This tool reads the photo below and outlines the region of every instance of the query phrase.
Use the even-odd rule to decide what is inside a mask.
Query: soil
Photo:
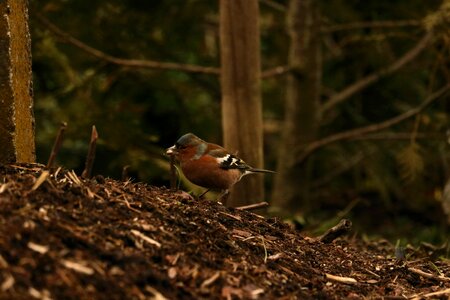
[[[195,200],[188,194],[139,183],[117,181],[99,176],[86,180],[64,169],[47,170],[39,164],[0,165],[0,299],[295,299],[450,299],[450,264],[439,251],[446,249],[430,246],[399,250],[386,241],[367,241],[357,237],[340,237],[328,243],[303,235],[279,219],[262,217],[252,212],[225,207],[219,203],[206,200]]]

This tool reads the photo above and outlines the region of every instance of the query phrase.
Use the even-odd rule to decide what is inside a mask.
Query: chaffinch
[[[197,185],[207,188],[205,193],[210,189],[223,191],[223,194],[218,198],[221,199],[229,194],[229,189],[241,179],[245,175],[256,173],[276,173],[269,170],[253,168],[247,164],[237,156],[230,153],[225,149],[217,144],[209,143],[203,140],[191,133],[187,133],[178,139],[175,145],[166,150],[166,155],[173,156],[179,161],[182,171],[188,180]]]

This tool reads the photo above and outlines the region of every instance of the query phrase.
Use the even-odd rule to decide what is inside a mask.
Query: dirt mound
[[[303,237],[289,226],[277,219],[266,219],[250,212],[226,208],[216,202],[192,200],[186,193],[173,193],[167,189],[153,187],[140,183],[121,182],[100,177],[90,180],[83,180],[71,172],[59,169],[48,171],[40,165],[11,165],[0,167],[0,298],[5,299],[272,299],[343,299],[377,298],[392,299],[421,298],[446,299],[450,294],[450,264],[415,252],[405,260],[393,259],[394,249],[388,242],[366,243],[358,239],[337,240],[329,244]]]

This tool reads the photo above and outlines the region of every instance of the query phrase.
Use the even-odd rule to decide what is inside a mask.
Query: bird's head
[[[200,147],[202,149],[202,145],[206,145],[205,142],[195,135],[191,133],[187,133],[179,138],[175,144],[171,147],[166,149],[166,155],[170,156],[174,156],[175,158],[180,159],[180,156],[182,156],[190,152],[196,153]]]

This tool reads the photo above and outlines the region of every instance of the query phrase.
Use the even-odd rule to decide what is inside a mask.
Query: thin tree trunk
[[[258,0],[220,0],[220,9],[221,65],[222,109],[222,121],[225,147],[231,151],[238,152],[239,156],[249,164],[255,167],[262,167],[263,158],[262,133],[262,114],[260,84],[260,39],[258,17],[259,13]],[[229,206],[240,206],[264,200],[263,179],[262,175],[245,176],[235,187],[228,202]]]
[[[277,170],[272,197],[273,205],[291,213],[297,213],[308,207],[308,170],[304,164],[299,168],[294,167],[296,159],[294,149],[304,146],[316,139],[320,119],[319,108],[321,76],[320,26],[316,0],[290,0],[287,21],[287,29],[290,39],[290,48],[288,60],[289,67],[293,70],[289,75],[287,81],[287,91],[283,129],[279,152]]]
[[[33,162],[35,158],[34,133],[34,122],[32,110],[32,89],[30,37],[28,27],[28,1],[8,0],[0,1],[0,163],[21,162]]]

